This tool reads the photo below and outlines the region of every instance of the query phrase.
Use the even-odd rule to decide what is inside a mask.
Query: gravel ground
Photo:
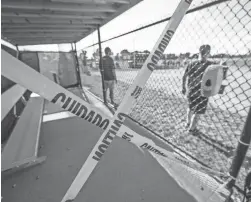
[[[234,113],[216,106],[214,101],[211,102],[206,114],[201,117],[198,128],[199,132],[195,134],[188,133],[185,129],[185,117],[187,105],[186,99],[177,91],[181,74],[179,70],[173,70],[171,77],[171,83],[166,84],[166,78],[163,77],[163,70],[155,71],[147,83],[141,95],[133,107],[130,116],[147,127],[175,144],[209,166],[220,170],[224,172],[228,172],[230,167],[235,150],[246,119],[246,107],[241,114]],[[123,71],[117,71],[118,83],[115,90],[115,102],[120,103],[125,93],[137,74],[137,70]],[[83,85],[89,87],[91,92],[102,99],[102,87],[100,74],[96,71],[92,71],[90,77],[82,73],[82,79]],[[242,189],[244,179],[251,165],[251,152],[250,148],[247,156],[239,174],[237,183]]]

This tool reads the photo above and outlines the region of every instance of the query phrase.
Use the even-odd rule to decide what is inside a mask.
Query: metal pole
[[[77,55],[76,47],[76,43],[74,41],[74,49],[73,49],[76,61],[76,71],[78,83],[80,88],[82,89],[82,85],[80,73],[79,67],[79,63]]]
[[[100,61],[99,65],[101,73],[102,81],[103,97],[105,105],[107,103],[106,96],[105,88],[104,83],[104,71],[102,57],[102,49],[101,42],[100,31],[100,27],[98,27],[98,37],[99,53],[99,59],[100,57],[99,63]]]
[[[72,43],[71,44],[72,51],[74,51],[74,47]]]
[[[235,184],[236,180],[237,177],[244,160],[248,149],[250,145],[251,139],[251,107],[250,107],[246,122],[241,136],[238,144],[234,158],[229,172],[231,177],[233,177],[233,179],[227,184],[227,188],[230,189],[232,189]]]
[[[83,88],[81,78],[80,71],[80,67],[77,55],[76,47],[76,43],[74,43],[74,46],[75,50],[74,50],[76,61],[76,65],[77,77],[79,81],[79,85],[82,91],[82,92],[84,95],[85,100],[89,103],[90,103],[90,102]],[[73,45],[72,48],[73,50]]]

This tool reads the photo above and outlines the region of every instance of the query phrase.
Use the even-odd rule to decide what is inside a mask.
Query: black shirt
[[[115,67],[113,59],[109,56],[105,56],[102,58],[104,73],[104,80],[116,80]],[[101,62],[99,65],[101,69]]]

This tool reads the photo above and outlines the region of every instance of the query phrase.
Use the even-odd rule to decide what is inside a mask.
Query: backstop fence
[[[186,15],[162,57],[129,114],[130,117],[148,129],[161,136],[171,143],[189,154],[201,162],[212,168],[218,169],[224,172],[229,172],[233,157],[243,130],[251,104],[251,11],[251,2],[247,0],[240,0],[224,1],[194,1],[192,7],[193,11]],[[198,131],[190,134],[185,127],[187,107],[187,98],[182,93],[182,79],[186,66],[192,62],[199,60],[198,55],[199,46],[208,43],[211,47],[211,55],[209,60],[226,66],[222,92],[209,98],[207,109],[205,114],[201,116],[198,125]],[[137,49],[141,44],[148,43],[151,48],[157,39],[154,34],[152,38],[142,42],[142,36],[153,33],[160,33],[167,22],[164,19],[162,23],[156,23],[143,29],[106,41],[102,43],[103,50],[108,45],[113,51],[113,57],[116,67],[117,83],[115,87],[115,102],[119,104],[122,100],[127,90],[132,83],[150,51]],[[90,56],[80,58],[82,83],[84,87],[103,100],[102,80],[98,64],[99,59],[96,53],[98,48],[97,44],[84,49]],[[244,162],[241,167],[237,181],[238,186],[243,187],[244,179],[251,167],[251,149],[249,148]]]

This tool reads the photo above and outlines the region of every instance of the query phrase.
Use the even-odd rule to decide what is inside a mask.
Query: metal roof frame
[[[34,1],[26,0],[2,0],[2,13],[1,11],[2,19],[2,38],[6,41],[16,46],[23,45],[37,45],[55,43],[75,43],[89,35],[99,27],[101,27],[124,12],[143,0],[32,0]]]

